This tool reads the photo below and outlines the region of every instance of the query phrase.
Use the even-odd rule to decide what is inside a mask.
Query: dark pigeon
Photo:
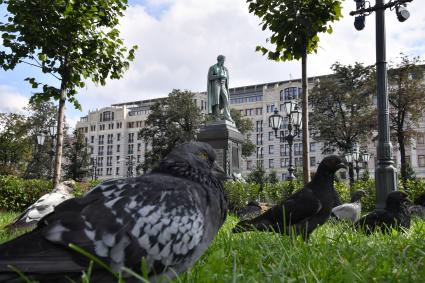
[[[127,283],[140,282],[121,269],[125,266],[140,274],[142,257],[147,264],[149,280],[155,282],[163,279],[168,280],[192,266],[208,247],[225,220],[227,211],[223,182],[226,177],[225,173],[214,163],[216,156],[212,147],[204,143],[194,142],[180,145],[167,155],[151,173],[139,177],[107,181],[94,188],[83,197],[67,200],[55,208],[54,212],[41,220],[36,229],[0,246],[0,283],[18,278],[9,268],[11,264],[32,279],[44,282],[69,282],[65,277],[75,280],[79,280],[82,271],[87,269],[89,263],[88,259],[70,249],[68,245],[72,243],[87,251],[109,265],[116,273],[120,272]],[[116,278],[103,268],[95,264],[90,282],[117,282]]]
[[[410,213],[412,217],[417,217],[425,220],[425,193],[422,193],[416,198],[413,205],[408,208]]]
[[[410,201],[406,192],[400,191],[395,191],[388,194],[386,201],[386,206],[384,210],[378,210],[374,211],[358,220],[355,224],[355,228],[362,230],[367,234],[369,234],[376,230],[380,230],[381,232],[388,233],[393,229],[399,230],[403,229],[410,229],[410,215],[407,207]]]
[[[327,157],[322,160],[312,181],[303,188],[292,195],[280,205],[276,205],[261,215],[251,220],[240,221],[233,230],[235,232],[242,232],[251,230],[268,231],[290,234],[294,231],[302,236],[307,238],[313,230],[324,223],[329,217],[334,203],[335,193],[333,184],[335,173],[338,169],[346,168],[341,158],[333,155]]]
[[[345,203],[336,207],[335,206],[332,210],[331,215],[332,216],[339,220],[347,220],[353,222],[355,222],[360,219],[362,206],[361,203],[361,198],[367,194],[364,190],[359,190],[355,192],[352,195],[350,203]]]
[[[61,203],[66,200],[74,197],[73,192],[76,186],[75,181],[66,181],[61,183],[49,193],[44,195],[38,199],[35,203],[30,206],[22,213],[11,223],[6,226],[7,229],[28,228],[34,228],[40,219],[49,214],[53,211],[55,207]]]

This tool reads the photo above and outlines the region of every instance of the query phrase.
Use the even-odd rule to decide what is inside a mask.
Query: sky
[[[128,47],[135,44],[139,46],[135,59],[122,79],[107,81],[106,86],[98,86],[88,83],[84,89],[80,89],[77,97],[83,107],[82,111],[74,109],[73,105],[68,103],[66,107],[66,118],[71,127],[89,111],[116,103],[163,97],[175,89],[185,89],[193,91],[205,91],[208,67],[216,63],[217,55],[222,54],[226,56],[226,64],[230,73],[230,87],[234,87],[301,78],[301,62],[272,62],[254,50],[256,46],[266,44],[266,39],[270,34],[266,31],[262,31],[259,18],[248,12],[248,5],[245,0],[130,0],[128,8],[120,23],[121,36]],[[371,15],[366,18],[366,28],[361,31],[355,30],[353,25],[354,19],[348,13],[355,8],[355,1],[346,0],[343,7],[343,19],[332,24],[333,34],[319,34],[320,42],[318,52],[308,57],[308,76],[331,74],[330,66],[337,61],[343,64],[353,64],[358,61],[367,64],[375,64],[375,16]],[[402,52],[408,55],[425,57],[425,12],[425,1],[415,0],[407,6],[411,17],[403,23],[398,22],[394,11],[386,10],[387,61],[394,59]],[[47,76],[42,76],[35,68],[28,65],[21,65],[12,71],[0,71],[0,112],[22,112],[33,91],[24,79],[33,75],[46,83],[55,83],[55,78]],[[0,8],[0,16],[6,13],[4,3]]]

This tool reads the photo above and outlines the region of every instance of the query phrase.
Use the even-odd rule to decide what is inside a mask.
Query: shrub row
[[[230,211],[234,212],[246,206],[249,201],[253,201],[266,202],[270,204],[277,204],[281,202],[295,191],[303,187],[302,182],[298,181],[291,182],[287,181],[279,182],[275,184],[265,184],[261,190],[260,185],[253,183],[244,183],[231,181],[225,184],[225,189],[227,196]],[[361,189],[366,191],[367,195],[362,200],[362,207],[364,212],[372,211],[375,207],[375,200],[376,196],[374,179],[370,179],[366,180],[359,180],[354,183],[352,190],[353,192]],[[407,181],[405,184],[399,183],[399,189],[405,191],[409,194],[409,198],[413,201],[419,194],[425,193],[425,182],[421,179],[413,179]],[[339,194],[342,202],[349,202],[351,198],[350,188],[345,182],[335,182],[334,187]]]
[[[11,211],[22,211],[32,204],[43,195],[50,192],[53,187],[51,181],[35,179],[24,179],[9,175],[7,176],[0,176],[0,210]],[[85,183],[77,183],[75,194],[77,196],[81,196],[90,188],[99,183],[99,181],[93,181]]]

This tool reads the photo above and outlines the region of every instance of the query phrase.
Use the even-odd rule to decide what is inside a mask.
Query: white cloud
[[[11,112],[24,114],[25,112],[23,108],[28,105],[28,98],[22,95],[14,89],[8,86],[2,85],[0,85],[0,112],[5,113]]]

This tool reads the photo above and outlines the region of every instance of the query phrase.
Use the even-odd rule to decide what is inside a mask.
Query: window
[[[417,144],[424,144],[424,134],[422,133],[418,133],[417,138]]]
[[[263,147],[257,147],[256,155],[258,159],[259,159],[263,158]]]
[[[92,136],[90,138],[90,142],[93,143],[94,143],[94,138],[96,137]]]
[[[283,101],[284,99],[284,92],[282,89],[280,92],[280,101]]]
[[[100,126],[99,124],[99,129],[100,131],[105,130],[105,124],[101,124]]]
[[[98,138],[98,143],[100,144],[104,144],[104,135],[99,135]]]
[[[114,175],[119,175],[120,169],[119,167],[116,167],[116,174]]]
[[[122,128],[122,122],[118,122],[117,121],[116,126],[117,129]]]
[[[425,155],[418,155],[418,166],[421,167],[425,167]]]
[[[116,163],[119,164],[120,164],[120,156],[116,156]]]
[[[128,154],[133,154],[134,150],[132,149],[134,149],[134,145],[133,144],[129,144],[128,147]]]
[[[310,158],[310,166],[316,166],[316,157],[312,156]]]
[[[113,147],[112,145],[108,145],[107,148],[107,155],[112,155]]]
[[[112,158],[114,157],[110,156],[108,157],[107,158],[107,166],[112,166]]]
[[[263,130],[263,120],[258,120],[260,121],[256,121],[256,131],[258,132],[262,132]]]
[[[108,134],[107,138],[107,142],[108,144],[112,144],[113,142],[113,134]]]
[[[269,159],[269,168],[274,168],[274,159]]]
[[[114,129],[114,123],[110,123],[109,125],[108,123],[108,128],[109,130]]]
[[[107,175],[108,176],[112,175],[112,168],[107,168],[106,176]]]
[[[315,142],[311,142],[310,145],[310,152],[316,152],[316,143]]]
[[[411,157],[407,155],[405,157],[405,161],[408,166],[411,166]]]
[[[258,145],[262,145],[263,143],[263,134],[257,134],[257,138],[256,143]]]
[[[98,155],[103,155],[103,151],[104,147],[103,146],[99,146],[98,149]]]
[[[113,121],[114,119],[114,112],[110,111],[106,111],[102,113],[103,115],[103,121]],[[101,116],[101,120],[102,122],[102,118]]]
[[[301,88],[293,87],[289,87],[284,90],[284,99],[286,100],[299,99],[302,93],[302,89]]]
[[[303,150],[302,145],[302,143],[296,143],[298,144],[294,144],[294,149],[295,155],[301,155]]]
[[[121,134],[119,132],[117,135],[117,141],[120,141]]]
[[[91,125],[90,128],[91,131],[95,131],[96,129],[96,125]]]
[[[274,154],[274,145],[269,145],[269,154]]]
[[[272,141],[274,136],[274,132],[272,131],[270,132],[269,133],[268,140],[271,141]]]
[[[117,145],[117,149],[116,152],[120,152],[120,145]]]
[[[128,136],[128,142],[130,143],[134,142],[134,133],[129,133]]]
[[[257,168],[263,168],[264,166],[264,160],[257,160]]]
[[[137,146],[137,151],[140,152],[141,150],[141,143],[138,143]]]
[[[285,152],[285,148],[283,144],[281,144],[280,147],[280,156],[285,156],[286,155]]]
[[[260,108],[256,108],[256,115],[262,115],[262,107],[258,107]]]

